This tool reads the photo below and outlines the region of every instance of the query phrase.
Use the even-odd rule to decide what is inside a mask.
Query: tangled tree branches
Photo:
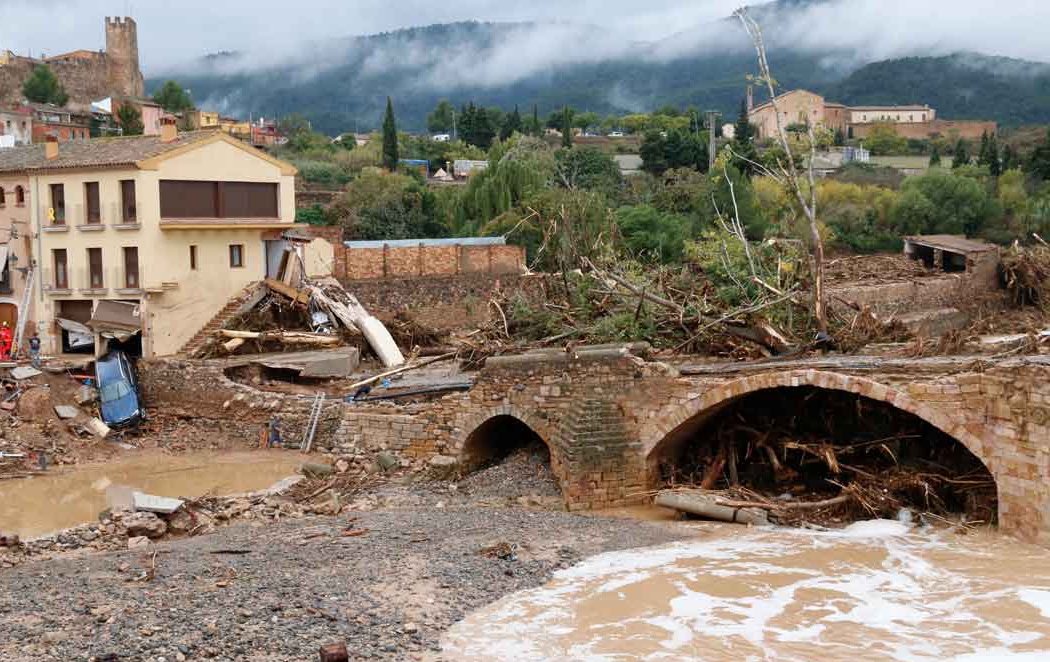
[[[1003,255],[1001,266],[1003,283],[1010,295],[1012,301],[1016,306],[1032,305],[1037,306],[1046,311],[1050,311],[1050,247],[1045,242],[1033,247],[1022,247],[1016,243]]]

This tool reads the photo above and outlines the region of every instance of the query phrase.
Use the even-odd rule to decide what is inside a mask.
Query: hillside
[[[848,104],[862,104],[927,103],[937,109],[940,116],[952,119],[994,119],[1006,126],[1050,122],[1050,65],[969,53],[961,53],[943,57],[905,58],[873,63],[859,69],[841,81],[822,90],[829,98]]]
[[[387,96],[393,97],[403,129],[423,130],[426,114],[444,97],[458,105],[470,101],[509,109],[518,104],[525,112],[535,103],[543,115],[565,104],[604,114],[646,111],[667,104],[720,110],[732,120],[745,93],[746,77],[755,70],[753,53],[738,26],[722,21],[686,29],[658,43],[614,41],[596,27],[560,24],[465,22],[424,27],[310,45],[294,60],[267,66],[244,54],[224,53],[199,59],[186,71],[173,73],[203,106],[232,114],[273,116],[302,111],[317,129],[329,133],[377,128]],[[946,119],[994,119],[1007,126],[1050,121],[1050,65],[970,54],[941,57],[916,57],[864,64],[857,52],[792,50],[770,30],[770,58],[783,88],[806,87],[842,103],[930,103]],[[763,10],[791,13],[821,0],[783,0]],[[156,77],[147,85],[154,90],[165,77]]]

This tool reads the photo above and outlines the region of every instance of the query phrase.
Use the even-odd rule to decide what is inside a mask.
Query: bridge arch
[[[557,431],[555,427],[535,410],[530,410],[505,403],[473,415],[458,424],[453,449],[462,468],[469,471],[505,452],[510,452],[528,442],[530,436],[543,443],[550,457],[551,469],[560,485],[563,481],[562,462],[555,443]]]
[[[766,391],[802,388],[844,392],[882,403],[923,421],[959,443],[985,467],[995,482],[997,495],[1001,488],[1000,467],[990,446],[974,433],[975,425],[968,426],[963,413],[955,410],[950,414],[932,405],[919,401],[904,392],[866,378],[814,370],[804,370],[753,375],[718,385],[692,399],[666,407],[654,418],[656,422],[643,429],[641,437],[648,481],[651,486],[660,482],[660,460],[676,452],[698,431],[733,404],[750,394]]]

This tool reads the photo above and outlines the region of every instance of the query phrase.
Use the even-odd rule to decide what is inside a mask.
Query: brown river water
[[[489,661],[664,662],[694,660],[860,661],[866,660],[939,661],[1050,661],[1050,550],[1023,544],[991,531],[964,535],[915,527],[901,522],[878,520],[831,532],[702,524],[698,539],[666,546],[602,554],[556,574],[549,584],[509,596],[468,616],[446,634],[442,659],[460,662]]]
[[[294,474],[303,459],[295,451],[260,451],[173,456],[155,452],[137,453],[105,463],[53,468],[47,475],[0,481],[0,531],[16,533],[26,538],[46,534],[95,520],[108,505],[106,491],[112,487],[124,486],[154,495],[173,497],[196,497],[206,494],[227,495],[267,488],[281,479]]]

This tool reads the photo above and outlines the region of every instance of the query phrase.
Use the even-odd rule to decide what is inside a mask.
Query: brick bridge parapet
[[[962,356],[904,360],[869,357],[840,357],[748,363],[669,364],[645,361],[622,350],[602,349],[575,353],[543,352],[492,359],[476,374],[474,388],[426,402],[406,404],[330,402],[324,410],[317,440],[318,449],[335,454],[373,455],[383,451],[394,454],[405,465],[423,466],[438,457],[447,461],[462,460],[470,435],[493,417],[512,416],[529,426],[547,445],[569,510],[597,509],[646,502],[646,491],[657,484],[656,463],[663,443],[680,427],[741,396],[763,389],[806,386],[849,392],[888,403],[924,420],[961,442],[985,463],[998,485],[1000,527],[1024,539],[1050,545],[1050,356],[1020,357],[993,360]],[[290,431],[306,421],[311,398],[264,392],[226,378],[220,362],[157,360],[144,363],[141,377],[149,404],[169,411],[222,422],[229,429],[243,430],[246,441],[254,441],[262,424],[279,414]]]

